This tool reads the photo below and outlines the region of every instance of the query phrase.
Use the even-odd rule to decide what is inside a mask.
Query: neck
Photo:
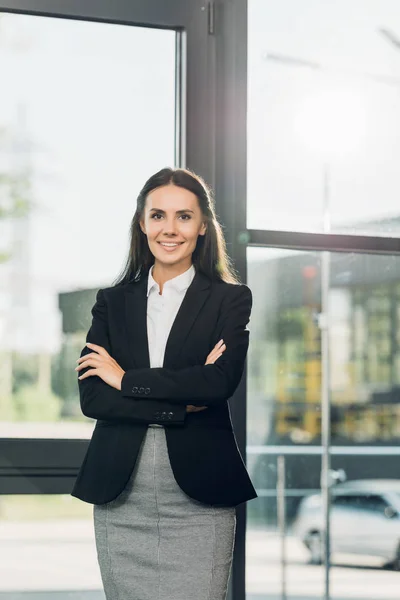
[[[176,277],[187,271],[191,266],[192,262],[182,264],[170,265],[166,265],[155,261],[152,273],[153,278],[160,287],[160,293],[162,293],[163,286],[167,281]]]

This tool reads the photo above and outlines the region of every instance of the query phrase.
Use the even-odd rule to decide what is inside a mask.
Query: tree
[[[0,171],[0,223],[8,220],[22,218],[26,217],[31,209],[32,205],[31,198],[31,180],[29,170],[26,167],[18,172],[4,171]],[[8,421],[13,419],[15,415],[15,411],[12,399],[12,373],[13,371],[11,350],[3,348],[0,344],[0,361],[1,365],[0,370],[0,419]],[[4,248],[0,248],[0,267],[12,258],[12,252]],[[6,134],[4,130],[0,130],[0,145]],[[0,312],[0,326],[3,315]],[[0,289],[0,293],[5,290]]]
[[[0,221],[4,220],[20,218],[26,217],[31,208],[32,204],[30,198],[30,193],[31,187],[30,176],[27,169],[16,174],[5,172],[0,172]],[[11,258],[11,253],[0,249],[0,264],[4,263]]]

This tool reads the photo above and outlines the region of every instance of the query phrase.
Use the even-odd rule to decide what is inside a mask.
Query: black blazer
[[[248,323],[252,304],[251,291],[247,286],[209,280],[205,275],[197,272],[181,304],[168,339],[162,368],[150,368],[147,333],[147,275],[137,282],[99,290],[92,312],[93,320],[86,341],[103,346],[125,371],[120,391],[108,385],[98,375],[78,380],[82,413],[98,420],[71,495],[93,504],[104,504],[116,498],[123,490],[132,472],[149,423],[164,424],[171,466],[177,483],[187,495],[203,503],[221,506],[234,506],[257,497],[238,449],[232,427],[228,402],[241,380],[249,341]],[[214,365],[204,365],[209,353],[222,337],[228,347]],[[187,404],[209,407],[199,413],[186,413]],[[86,346],[80,356],[91,352]]]

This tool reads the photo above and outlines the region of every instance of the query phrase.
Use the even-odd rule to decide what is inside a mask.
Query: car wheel
[[[323,545],[321,533],[317,531],[309,532],[305,543],[310,553],[310,558],[309,563],[315,565],[321,565],[323,562]]]

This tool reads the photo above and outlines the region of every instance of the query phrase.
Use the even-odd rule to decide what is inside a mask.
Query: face
[[[206,227],[197,197],[191,192],[183,188],[173,185],[166,185],[153,190],[147,197],[143,217],[140,223],[141,229],[146,234],[150,250],[159,264],[165,266],[182,267],[182,272],[192,264],[192,254],[195,249],[197,241],[199,235],[205,235]]]

